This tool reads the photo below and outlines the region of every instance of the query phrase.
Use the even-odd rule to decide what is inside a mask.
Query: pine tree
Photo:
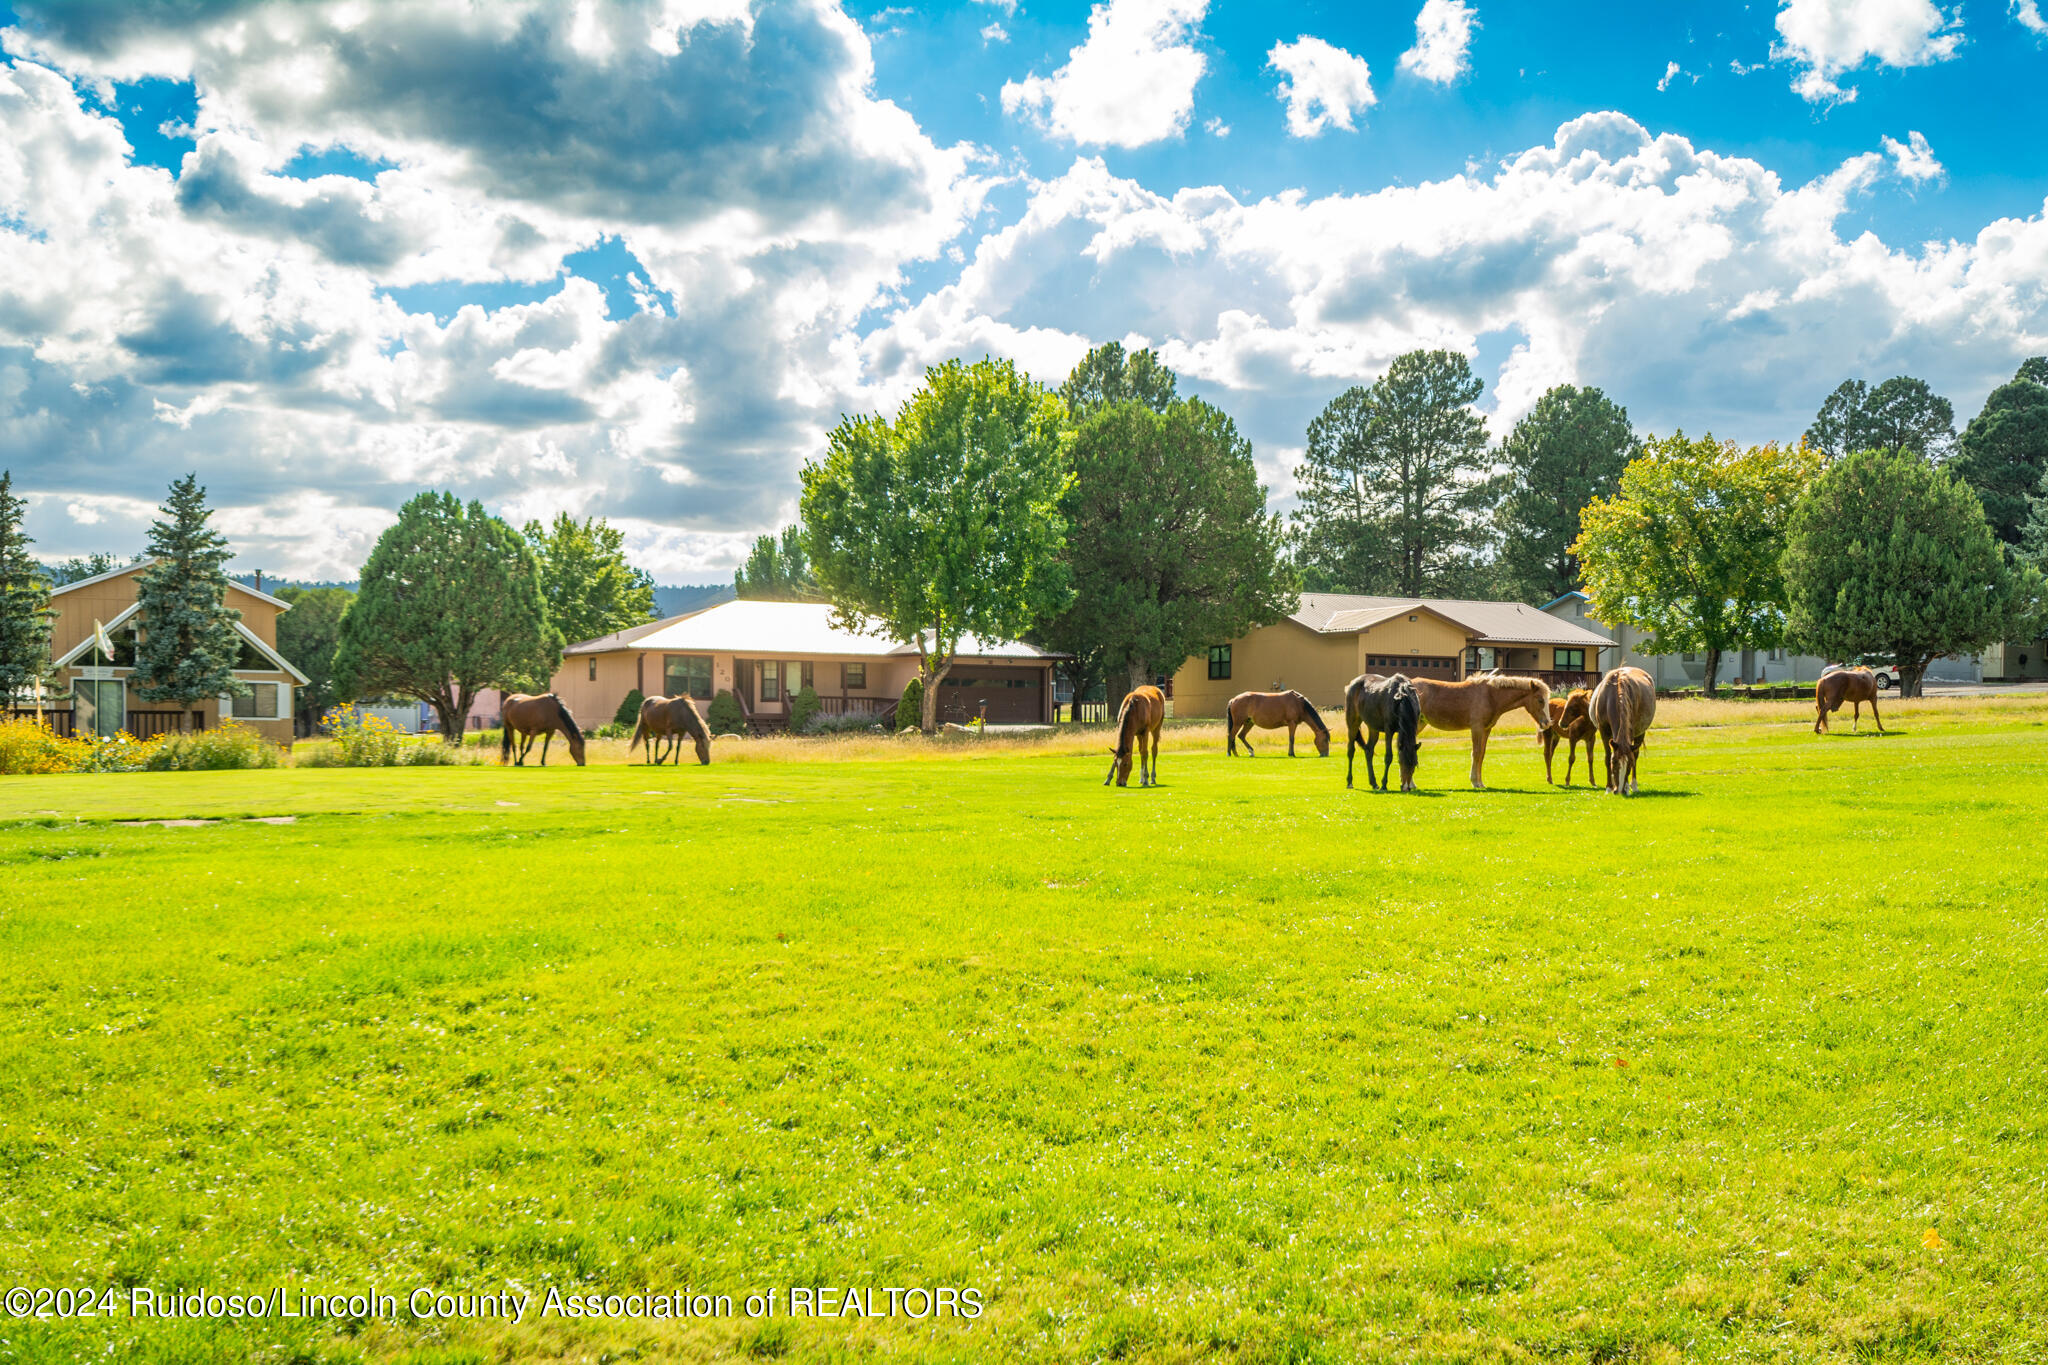
[[[33,541],[22,532],[25,502],[12,493],[11,471],[0,472],[0,711],[35,692],[51,678],[51,629],[54,615],[50,608],[49,584],[40,565],[27,552]]]
[[[2044,475],[2048,475],[2048,387],[2039,379],[2048,369],[2039,356],[2026,361],[2012,380],[1990,393],[1980,414],[1969,423],[1961,439],[1954,469],[1977,492],[1994,535],[2007,544],[2017,547],[2022,537],[2032,495],[2043,490]]]
[[[152,522],[146,554],[154,562],[137,577],[140,631],[134,677],[139,695],[146,701],[169,701],[188,708],[214,696],[246,694],[247,687],[233,676],[245,642],[235,627],[241,613],[224,605],[228,579],[223,566],[233,556],[224,536],[207,525],[211,512],[194,473],[174,482],[162,511],[168,519]]]
[[[1501,533],[1501,563],[1513,596],[1539,606],[1580,587],[1581,568],[1569,549],[1581,532],[1581,512],[1593,499],[1613,496],[1626,466],[1642,450],[1624,409],[1595,388],[1561,385],[1551,388],[1515,426],[1500,450],[1510,473],[1510,488],[1495,517]]]

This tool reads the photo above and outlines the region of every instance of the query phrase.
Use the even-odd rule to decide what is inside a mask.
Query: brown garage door
[[[940,683],[939,719],[963,724],[981,712],[982,703],[986,702],[986,719],[993,723],[1034,723],[1044,720],[1044,670],[1032,668],[967,667],[953,669]]]

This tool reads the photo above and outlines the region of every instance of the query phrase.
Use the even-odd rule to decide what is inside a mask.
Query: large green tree
[[[1355,387],[1336,397],[1309,426],[1305,460],[1297,473],[1300,504],[1294,523],[1297,558],[1314,579],[1350,591],[1422,596],[1462,589],[1478,572],[1490,539],[1489,514],[1503,484],[1493,473],[1484,423],[1472,407],[1484,388],[1463,354],[1442,350],[1412,352],[1396,358],[1385,375],[1369,387]]]
[[[51,678],[51,633],[54,616],[50,606],[50,585],[41,566],[28,552],[33,540],[23,532],[26,502],[12,491],[11,471],[0,471],[0,718],[14,704],[45,691]]]
[[[1065,605],[1069,594],[1061,554],[1064,522],[1059,505],[1070,483],[1065,404],[1006,360],[985,360],[969,365],[954,360],[927,371],[926,383],[891,420],[873,416],[844,417],[829,435],[826,455],[802,470],[801,520],[817,578],[843,627],[879,633],[917,647],[920,662],[922,729],[934,730],[940,682],[950,669],[962,637],[1016,638]]]
[[[1582,571],[1570,548],[1579,536],[1581,511],[1593,500],[1616,492],[1622,472],[1642,448],[1625,410],[1596,388],[1559,385],[1547,391],[1511,431],[1501,448],[1501,460],[1508,468],[1508,489],[1496,515],[1500,536],[1501,571],[1513,596],[1538,605],[1579,588]]]
[[[126,561],[111,553],[97,552],[87,556],[74,556],[46,568],[45,573],[54,588],[111,572],[141,560],[142,556],[137,554]]]
[[[1783,565],[1788,609],[1786,637],[1799,649],[1839,660],[1874,654],[1895,661],[1903,696],[1919,696],[1926,667],[1936,657],[1975,651],[2000,640],[2030,636],[2041,628],[2044,588],[2041,572],[2029,565],[2011,565],[1988,525],[1980,501],[1966,483],[1908,452],[1868,450],[1845,455],[1820,474],[1800,500],[1789,525]]]
[[[1091,349],[1076,366],[1059,391],[1073,419],[1078,422],[1100,408],[1132,401],[1162,413],[1176,400],[1177,376],[1149,349],[1128,353],[1119,342],[1109,342]]]
[[[291,606],[277,618],[277,650],[309,680],[297,689],[295,712],[303,730],[309,733],[330,708],[342,699],[335,683],[334,667],[342,619],[356,594],[341,587],[284,587],[275,594]]]
[[[1067,520],[1066,559],[1075,593],[1066,609],[1042,620],[1031,636],[1036,644],[1073,657],[1063,670],[1080,698],[1098,680],[1106,681],[1112,707],[1131,686],[1173,669],[1204,648],[1281,618],[1296,607],[1297,589],[1282,557],[1283,533],[1279,517],[1268,514],[1250,445],[1227,415],[1201,400],[1182,400],[1159,412],[1133,400],[1098,408],[1078,426],[1072,448],[1075,482],[1061,505]]]
[[[747,560],[735,573],[734,583],[737,596],[742,599],[778,601],[817,601],[821,596],[803,544],[802,527],[793,525],[783,529],[779,536],[762,535],[757,538]]]
[[[1993,532],[2006,545],[2019,546],[2030,511],[2030,498],[2042,490],[2044,471],[2048,471],[2048,383],[2035,376],[2048,377],[2048,358],[2034,357],[2023,364],[2014,379],[1991,392],[1980,414],[1968,424],[1958,444],[1954,470],[1977,492]]]
[[[1721,657],[1731,650],[1776,648],[1783,640],[1785,596],[1781,567],[1787,521],[1819,458],[1809,446],[1743,448],[1706,437],[1694,441],[1680,433],[1647,444],[1644,454],[1625,468],[1616,495],[1592,502],[1582,513],[1582,531],[1572,550],[1581,563],[1593,615],[1605,622],[1632,626],[1653,636],[1652,651],[1704,652],[1706,694],[1716,695]]]
[[[137,577],[138,627],[134,681],[139,695],[146,701],[170,701],[185,709],[212,697],[245,695],[248,688],[233,675],[246,643],[236,626],[242,614],[224,603],[228,582],[224,564],[233,556],[225,537],[208,525],[211,513],[194,473],[174,482],[161,509],[165,517],[152,523],[145,556],[153,562]]]
[[[1823,403],[1806,434],[1806,442],[1828,460],[1858,450],[1910,451],[1937,462],[1947,458],[1954,441],[1954,413],[1952,405],[1922,380],[1902,374],[1871,387],[1860,379],[1844,381]]]
[[[538,562],[543,597],[552,623],[569,643],[580,643],[651,621],[656,612],[652,577],[628,563],[622,531],[599,519],[578,520],[560,512],[548,526],[531,520],[522,531]]]
[[[359,593],[343,617],[335,658],[335,684],[344,696],[363,697],[396,695],[433,705],[445,740],[458,743],[478,692],[489,687],[522,688],[548,678],[560,661],[565,641],[549,618],[542,591],[540,567],[531,547],[514,529],[473,501],[466,505],[451,493],[423,492],[409,501],[379,540],[363,569]]]

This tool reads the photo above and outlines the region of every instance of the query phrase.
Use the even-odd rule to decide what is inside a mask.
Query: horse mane
[[[1325,723],[1321,720],[1318,710],[1312,702],[1297,690],[1291,690],[1291,694],[1301,702],[1304,709],[1306,722],[1321,736],[1326,736],[1330,733]]]
[[[1421,725],[1421,707],[1419,695],[1410,681],[1403,676],[1397,675],[1400,679],[1394,709],[1398,721],[1396,732],[1402,764],[1406,770],[1412,771],[1419,761],[1419,733]]]
[[[558,695],[550,693],[549,698],[555,702],[559,719],[564,728],[569,739],[581,743],[584,738],[567,707],[562,703]]]

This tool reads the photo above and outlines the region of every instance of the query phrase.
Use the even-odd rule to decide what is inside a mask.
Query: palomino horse
[[[1315,707],[1300,691],[1290,691],[1276,693],[1244,692],[1233,698],[1227,707],[1227,751],[1235,756],[1238,742],[1242,739],[1247,755],[1256,756],[1249,740],[1249,732],[1254,728],[1265,730],[1287,729],[1288,735],[1288,754],[1295,757],[1296,727],[1307,725],[1314,734],[1319,757],[1328,757],[1331,736]]]
[[[1860,729],[1860,705],[1870,703],[1880,734],[1885,732],[1878,709],[1878,691],[1875,674],[1866,666],[1842,667],[1826,672],[1816,685],[1817,716],[1814,728],[1815,734],[1826,733],[1828,716],[1846,702],[1852,705],[1852,730]]]
[[[515,694],[505,699],[501,711],[501,761],[509,760],[522,767],[537,736],[541,741],[541,766],[545,766],[548,748],[554,733],[564,733],[572,758],[579,767],[585,764],[585,741],[572,716],[555,694],[540,695]],[[519,736],[517,756],[514,760],[515,733]]]
[[[1483,791],[1482,766],[1490,731],[1501,717],[1516,709],[1526,710],[1541,731],[1550,728],[1547,704],[1550,689],[1540,679],[1489,673],[1453,683],[1417,678],[1411,681],[1422,707],[1422,720],[1432,729],[1469,732],[1472,746],[1471,785]]]
[[[1649,675],[1638,668],[1626,666],[1608,671],[1594,689],[1588,706],[1606,751],[1607,789],[1610,794],[1632,795],[1638,790],[1637,763],[1656,710],[1656,689]]]
[[[1113,780],[1118,787],[1126,787],[1132,764],[1132,752],[1134,745],[1138,748],[1141,787],[1155,785],[1157,780],[1156,766],[1159,736],[1165,713],[1165,698],[1158,686],[1145,685],[1136,688],[1127,695],[1121,706],[1118,719],[1118,741],[1111,751],[1114,756],[1104,786]]]
[[[1590,783],[1598,780],[1594,762],[1597,731],[1589,715],[1590,689],[1573,689],[1564,699],[1553,698],[1547,704],[1552,727],[1538,736],[1545,756],[1547,780],[1554,786],[1553,754],[1561,740],[1567,743],[1568,754],[1566,785],[1570,786],[1578,747],[1583,742],[1588,756]]]
[[[708,765],[711,761],[710,736],[706,724],[689,697],[680,696],[672,698],[657,696],[644,699],[635,729],[629,743],[629,752],[645,739],[649,761],[658,766],[672,757],[679,765],[681,741],[686,736],[693,740],[699,765]]]
[[[1385,791],[1393,765],[1395,745],[1399,740],[1404,792],[1415,792],[1414,772],[1419,756],[1418,732],[1421,722],[1421,706],[1413,684],[1402,674],[1385,677],[1366,675],[1354,679],[1346,687],[1347,759],[1347,790],[1353,786],[1352,770],[1353,754],[1362,744],[1367,755],[1368,779],[1374,790]],[[1375,781],[1373,769],[1375,747],[1381,735],[1386,734],[1386,757],[1380,777]]]

